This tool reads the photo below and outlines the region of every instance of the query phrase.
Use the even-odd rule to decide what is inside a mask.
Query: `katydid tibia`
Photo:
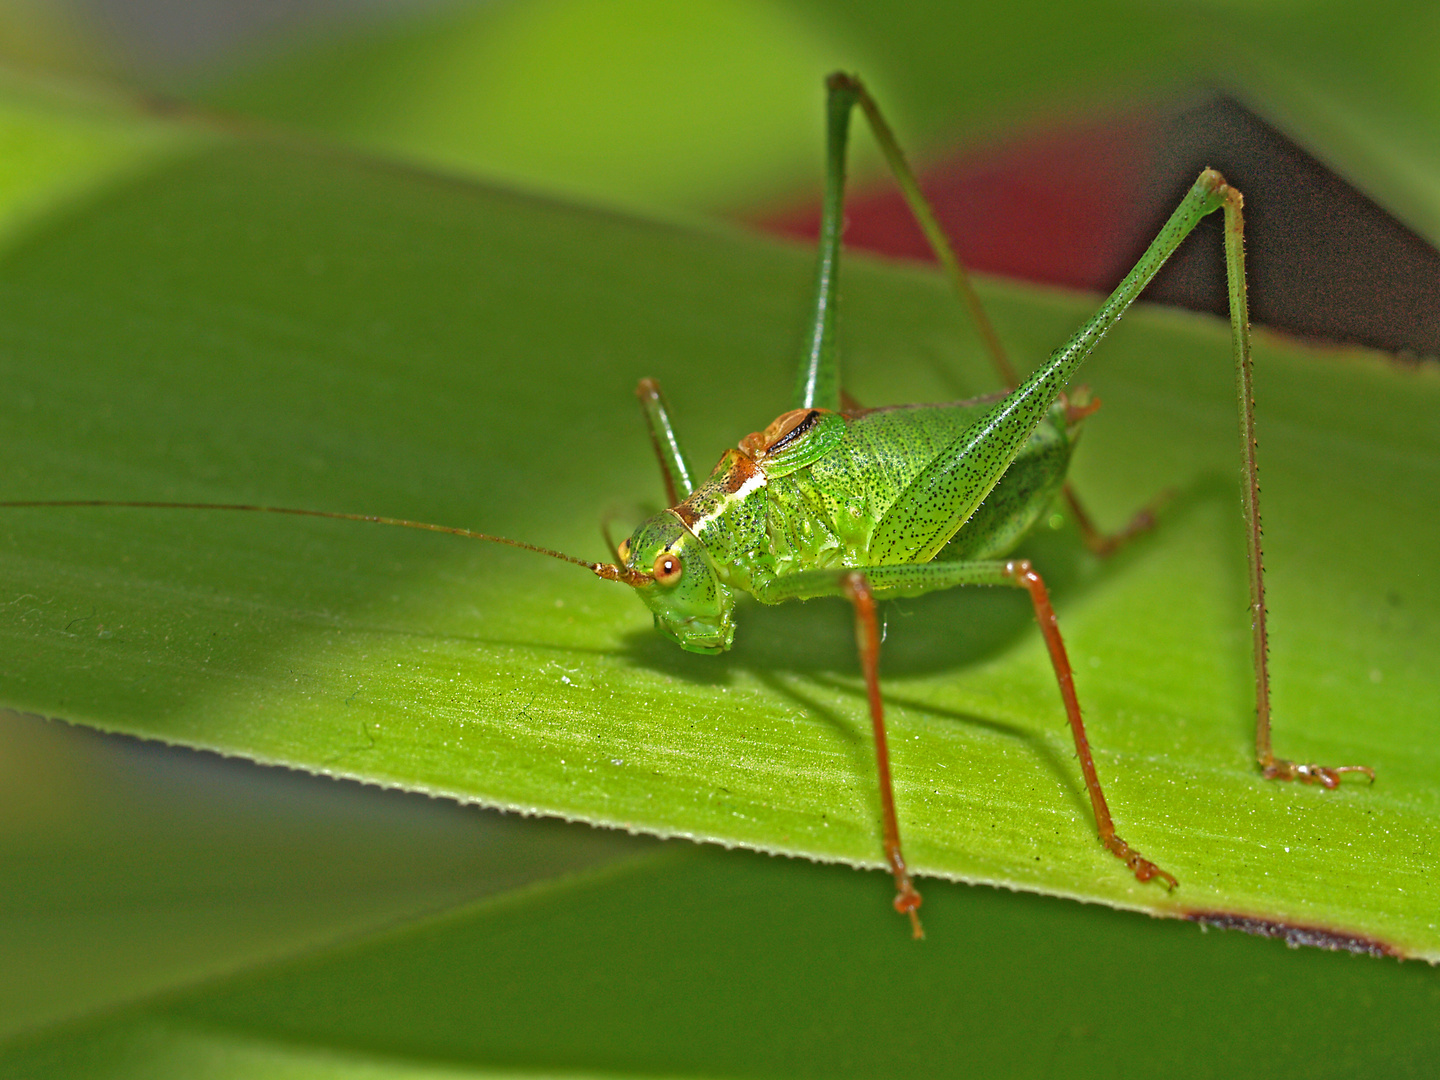
[[[956,260],[884,119],[858,78],[838,73],[829,79],[827,164],[814,301],[790,409],[724,454],[709,478],[697,484],[681,450],[659,385],[643,379],[637,390],[671,504],[614,548],[615,562],[590,562],[533,545],[463,529],[369,515],[245,505],[87,500],[7,502],[0,506],[105,506],[262,511],[399,525],[508,544],[578,564],[600,577],[631,586],[653,613],[657,629],[689,651],[714,653],[730,648],[735,630],[735,594],[742,591],[765,603],[832,596],[850,601],[874,734],[883,823],[883,850],[897,888],[895,903],[920,937],[919,896],[905,861],[891,779],[879,670],[880,638],[876,601],[968,585],[1003,585],[1026,590],[1051,658],[1102,844],[1142,880],[1176,887],[1177,879],[1117,836],[1088,744],[1069,663],[1044,581],[1030,562],[1008,556],[1057,499],[1066,498],[1088,544],[1103,554],[1154,521],[1148,510],[1114,538],[1097,535],[1066,480],[1077,433],[1094,406],[1083,393],[1065,391],[1078,367],[1202,218],[1222,211],[1240,425],[1257,705],[1256,752],[1264,776],[1336,786],[1344,772],[1372,773],[1364,766],[1322,767],[1276,758],[1270,743],[1264,597],[1240,194],[1211,169],[1202,173],[1124,281],[1077,333],[1026,379],[1018,380],[961,264]],[[915,215],[986,343],[1005,391],[986,398],[947,404],[863,409],[842,393],[836,335],[837,284],[849,122],[857,105],[865,116]]]

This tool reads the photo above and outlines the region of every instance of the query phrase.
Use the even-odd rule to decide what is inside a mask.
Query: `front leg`
[[[885,854],[896,883],[897,893],[894,903],[897,910],[911,919],[914,939],[923,939],[924,933],[917,912],[923,898],[914,888],[902,851],[889,762],[888,746],[878,672],[880,637],[873,593],[864,573],[857,571],[843,574],[840,580],[841,589],[854,606],[856,639],[865,679],[875,741],[876,759],[882,807]]]

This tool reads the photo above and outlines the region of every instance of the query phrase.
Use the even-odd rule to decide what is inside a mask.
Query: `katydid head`
[[[699,653],[718,653],[727,650],[734,640],[733,599],[729,590],[718,578],[701,542],[668,510],[643,522],[631,537],[621,543],[617,551],[632,583],[641,575],[649,579],[636,586],[638,594],[653,613],[656,629],[688,651]]]

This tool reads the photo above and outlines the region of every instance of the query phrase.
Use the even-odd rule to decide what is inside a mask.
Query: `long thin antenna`
[[[650,576],[613,564],[589,562],[554,550],[507,538],[460,528],[382,516],[242,504],[225,504],[146,501],[88,500],[31,500],[27,501],[0,501],[0,508],[78,508],[101,507],[188,510],[212,510],[260,512],[364,522],[423,530],[502,544],[548,556],[584,567],[603,579],[618,581],[637,587],[652,582]]]

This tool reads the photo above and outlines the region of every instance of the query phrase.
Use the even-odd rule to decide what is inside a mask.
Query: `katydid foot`
[[[1265,779],[1278,780],[1291,780],[1311,784],[1318,784],[1330,791],[1339,787],[1342,773],[1363,773],[1373,785],[1376,774],[1371,767],[1360,765],[1350,765],[1331,767],[1291,761],[1272,757],[1268,762],[1261,761],[1262,774]]]
[[[909,916],[912,929],[913,940],[923,940],[925,936],[917,911],[922,902],[922,897],[915,888],[903,863],[903,859],[899,861],[898,870],[892,858],[892,869],[896,877],[898,891],[893,903],[897,912]]]
[[[1158,878],[1170,892],[1179,886],[1177,879],[1154,863],[1142,856],[1117,835],[1112,833],[1108,836],[1101,835],[1102,842],[1109,851],[1124,862],[1139,881],[1143,883]]]

